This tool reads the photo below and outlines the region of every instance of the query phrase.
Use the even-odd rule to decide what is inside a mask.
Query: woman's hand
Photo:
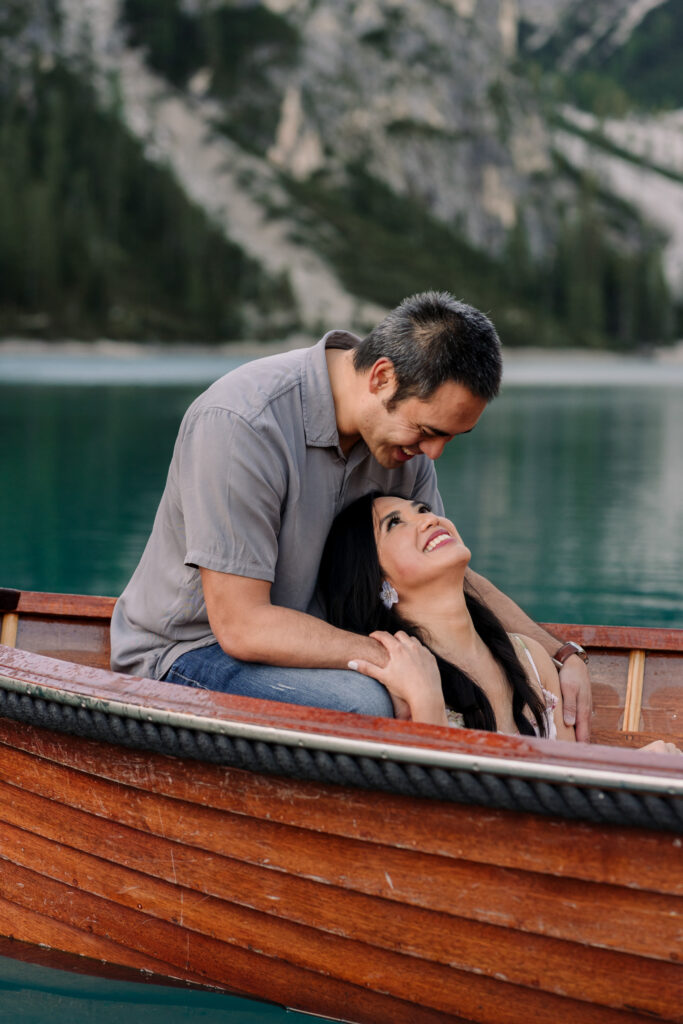
[[[415,638],[402,631],[392,634],[382,631],[376,631],[369,635],[383,645],[387,655],[387,662],[383,667],[364,660],[349,661],[349,667],[376,679],[388,689],[397,711],[396,717],[408,717],[414,721],[432,724],[448,725],[441,685],[441,679],[437,663],[433,654]],[[405,705],[410,713],[405,715]]]

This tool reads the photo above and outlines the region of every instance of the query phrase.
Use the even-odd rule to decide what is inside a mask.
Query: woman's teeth
[[[444,543],[451,541],[452,539],[449,534],[440,534],[434,538],[426,545],[425,550],[427,552],[431,552],[437,547]]]

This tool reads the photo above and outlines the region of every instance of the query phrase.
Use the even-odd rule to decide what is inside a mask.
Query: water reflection
[[[310,1024],[310,1015],[249,999],[185,987],[116,980],[117,968],[112,969],[113,978],[90,976],[80,972],[88,970],[88,961],[83,960],[79,973],[72,973],[0,955],[0,1019],[16,1024],[44,1024],[49,1020],[71,1024],[120,1024],[121,1020],[143,1021],[147,1024],[198,1024],[224,1024],[228,1021],[232,1024]],[[0,939],[0,948],[10,951],[13,943]],[[123,969],[122,975],[138,973]],[[26,948],[23,943],[16,943],[19,948]]]
[[[0,391],[3,437],[2,472],[3,486],[0,495],[0,564],[4,583],[24,588],[93,593],[119,593],[137,562],[159,500],[178,424],[194,392],[185,388],[81,387],[76,386],[43,388],[19,385]]]
[[[675,389],[639,389],[509,388],[487,413],[471,436],[457,439],[440,460],[439,476],[445,501],[474,552],[474,566],[518,600],[534,617],[551,620],[683,625],[683,449],[683,393]]]
[[[486,413],[473,433],[453,441],[439,462],[439,477],[446,506],[474,552],[474,565],[523,605],[534,617],[549,620],[683,625],[683,391],[677,388],[554,388],[510,386]],[[37,386],[19,384],[0,386],[0,428],[2,432],[0,507],[0,584],[28,589],[117,594],[123,588],[141,554],[161,495],[177,428],[185,408],[203,386]]]

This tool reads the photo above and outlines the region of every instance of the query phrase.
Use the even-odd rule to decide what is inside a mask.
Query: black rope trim
[[[683,833],[683,799],[665,794],[632,792],[510,776],[379,759],[261,741],[138,720],[0,689],[0,716],[49,729],[132,748],[223,765],[256,772],[424,798],[607,824],[637,827]]]

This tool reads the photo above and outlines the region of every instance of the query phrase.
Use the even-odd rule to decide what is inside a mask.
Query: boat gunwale
[[[273,703],[205,691],[180,694],[173,684],[143,679],[63,661],[0,645],[0,688],[37,699],[147,723],[315,751],[480,774],[501,775],[565,785],[597,787],[683,797],[683,783],[678,756],[595,746],[578,747],[569,743],[459,729],[455,737],[449,729],[381,719],[370,719],[333,712],[287,704],[284,711]],[[180,710],[170,705],[186,702],[190,696],[206,707]],[[112,683],[124,688],[125,699],[111,698]],[[68,668],[71,678],[64,679],[64,667]]]

